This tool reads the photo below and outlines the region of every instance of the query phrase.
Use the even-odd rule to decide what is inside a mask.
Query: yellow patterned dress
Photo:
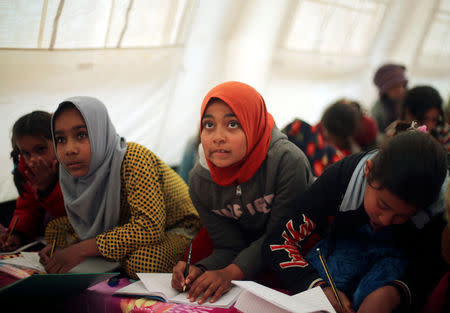
[[[199,217],[190,199],[187,185],[176,173],[148,149],[136,143],[127,143],[127,150],[121,167],[121,194],[120,198],[121,214],[119,225],[108,231],[96,236],[97,247],[104,257],[120,262],[126,271],[131,277],[136,278],[135,272],[171,272],[173,267],[182,257],[191,239],[201,227]],[[57,246],[64,247],[79,240],[67,217],[63,217],[54,220],[47,225],[46,232],[46,242],[52,242],[56,239]]]

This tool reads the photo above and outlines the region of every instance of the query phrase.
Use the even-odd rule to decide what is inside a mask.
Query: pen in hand
[[[191,240],[189,248],[187,260],[184,273],[184,278],[186,279],[189,274],[189,269],[191,260],[192,244],[192,240]],[[185,292],[187,288],[186,282],[183,287],[183,292]]]
[[[56,243],[56,239],[54,239],[52,243],[52,245],[50,253],[50,257],[54,256],[53,255]]]
[[[331,276],[326,263],[321,253],[319,248],[317,248],[318,255],[326,274],[336,299],[341,307],[344,308],[344,306],[342,301],[340,298],[335,284],[334,281]]]
[[[19,217],[17,216],[15,220],[9,233],[8,234],[7,238],[5,242],[7,242],[9,239],[11,235],[15,230],[16,225],[18,221]]]

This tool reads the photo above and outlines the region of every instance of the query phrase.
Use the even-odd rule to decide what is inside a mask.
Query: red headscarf
[[[230,108],[236,116],[240,123],[247,139],[247,152],[244,158],[240,161],[228,167],[224,168],[216,167],[213,163],[206,159],[212,177],[215,183],[222,186],[229,186],[235,184],[239,184],[248,181],[255,174],[265,159],[269,148],[271,138],[271,134],[274,124],[274,120],[271,114],[267,112],[266,106],[263,98],[254,88],[241,82],[232,81],[220,84],[208,92],[203,101],[201,109],[201,118],[202,118],[209,102],[213,98],[217,98],[225,102]]]

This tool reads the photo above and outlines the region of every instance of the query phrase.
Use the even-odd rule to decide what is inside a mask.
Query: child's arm
[[[306,192],[297,199],[296,213],[279,224],[277,228],[268,235],[263,247],[263,257],[270,266],[272,270],[276,272],[284,287],[294,293],[300,292],[325,282],[313,267],[304,258],[308,252],[321,238],[327,231],[332,218],[337,214],[342,197],[346,189],[352,170],[358,159],[347,158],[327,168],[321,176],[310,186]]]
[[[56,239],[56,246],[61,247],[65,247],[79,240],[78,236],[70,223],[68,216],[63,216],[65,217],[56,218],[49,222],[46,228],[45,233],[45,237],[46,241],[50,246]]]
[[[87,257],[100,255],[96,242],[95,238],[87,239],[62,249],[55,250],[52,256],[48,260],[45,264],[45,268],[48,273],[66,273],[74,267],[84,261]]]
[[[209,235],[213,243],[214,249],[212,253],[206,258],[197,263],[209,270],[222,269],[229,265],[240,251],[246,247],[246,241],[237,223],[232,219],[222,216],[216,214],[207,209],[205,205],[201,203],[197,194],[193,191],[191,186],[190,191],[191,199],[201,218],[202,222],[206,227]]]
[[[401,299],[400,295],[398,291],[395,287],[391,286],[383,286],[370,293],[364,300],[361,304],[358,310],[358,313],[390,313],[394,311],[401,303]]]
[[[16,249],[28,240],[32,240],[37,234],[44,217],[44,211],[40,206],[34,194],[30,192],[32,190],[26,189],[22,196],[19,196],[16,202],[16,207],[9,227],[9,231],[17,219],[15,230],[8,240],[9,244],[6,241],[6,235],[3,242],[4,243],[3,250],[6,251],[11,251]]]
[[[98,249],[104,257],[116,260],[122,259],[140,247],[150,245],[159,242],[165,230],[166,218],[166,206],[163,192],[162,192],[158,162],[155,156],[149,151],[137,145],[133,146],[129,145],[127,153],[122,165],[122,188],[125,188],[127,198],[120,201],[126,201],[130,209],[130,216],[128,222],[96,237]]]
[[[67,216],[63,216],[65,217],[56,218],[49,222],[46,228],[45,235],[47,246],[42,249],[39,253],[40,258],[40,262],[44,265],[48,264],[51,258],[51,252],[54,242],[55,251],[59,250],[63,251],[67,249],[63,249],[71,245],[76,242],[79,242],[79,239],[72,226]]]

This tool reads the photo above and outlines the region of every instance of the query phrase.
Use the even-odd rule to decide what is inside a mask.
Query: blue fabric
[[[367,295],[391,281],[400,278],[406,270],[407,262],[405,257],[392,243],[392,235],[389,227],[374,232],[367,223],[352,236],[341,237],[337,238],[333,249],[331,255],[328,255],[328,247],[329,243],[327,239],[322,240],[307,254],[306,259],[319,273],[321,277],[328,280],[315,248],[320,248],[322,255],[326,258],[326,262],[331,275],[338,289],[345,293],[349,298],[353,300],[353,306],[356,311]]]
[[[196,162],[198,158],[198,147],[199,143],[198,136],[190,138],[186,145],[181,162],[179,165],[177,172],[182,179],[188,184],[189,182],[189,174]]]

